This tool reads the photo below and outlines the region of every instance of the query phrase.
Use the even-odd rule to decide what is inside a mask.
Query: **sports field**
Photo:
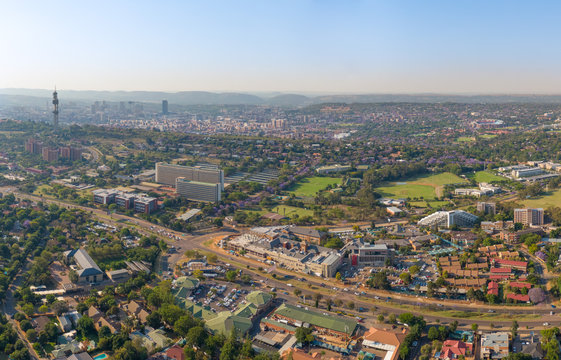
[[[301,180],[292,187],[289,192],[293,193],[297,196],[307,197],[311,197],[315,196],[318,191],[325,189],[328,185],[333,184],[340,185],[342,181],[342,178],[319,177],[309,177]]]
[[[313,216],[313,211],[311,210],[295,207],[283,205],[280,205],[272,209],[272,212],[277,213],[281,215],[289,217],[293,217],[294,215],[298,214],[299,217],[308,216]]]
[[[422,197],[426,200],[434,200],[436,197],[441,195],[443,186],[447,184],[466,183],[467,181],[454,174],[447,172],[439,174],[413,178],[399,182],[393,182],[385,186],[379,187],[376,190],[383,196],[393,198],[418,198]]]
[[[479,183],[482,182],[487,182],[487,183],[495,181],[502,181],[506,180],[506,178],[499,176],[487,171],[479,171],[474,174],[474,180]]]
[[[542,208],[546,209],[551,206],[556,207],[561,207],[561,189],[556,190],[548,192],[545,195],[530,199],[527,199],[519,202],[523,203],[525,206],[535,208]]]

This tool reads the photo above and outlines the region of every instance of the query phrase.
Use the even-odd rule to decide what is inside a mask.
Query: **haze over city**
[[[176,91],[191,90],[261,92],[274,91],[304,93],[521,93],[561,94],[561,49],[558,45],[561,3],[553,1],[310,1],[273,1],[101,1],[91,2],[61,1],[4,1],[0,15],[0,30],[5,36],[0,37],[0,88],[58,88],[81,90],[147,90]]]

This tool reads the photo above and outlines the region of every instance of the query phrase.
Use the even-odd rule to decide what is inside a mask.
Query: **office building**
[[[533,208],[527,208],[523,209],[514,209],[514,223],[520,223],[524,225],[543,225],[544,221],[544,210],[541,208],[531,209]]]
[[[45,147],[42,150],[42,157],[44,161],[51,162],[55,162],[58,160],[59,154],[59,150],[55,148],[51,148]]]
[[[93,195],[93,201],[97,204],[108,205],[115,202],[116,196],[120,194],[119,191],[111,189],[97,189],[92,191]]]
[[[343,248],[344,252],[348,251],[352,266],[361,266],[384,267],[388,258],[391,258],[391,253],[386,244],[372,244],[364,243],[361,241],[353,241],[355,242],[350,242]]]
[[[221,201],[221,187],[220,183],[210,183],[194,181],[189,180],[183,177],[178,177],[175,184],[176,190],[179,195],[188,199],[188,200],[209,202],[213,202],[213,203]]]
[[[202,169],[195,167],[177,165],[162,163],[156,163],[156,175],[155,179],[157,183],[159,183],[171,186],[176,186],[176,179],[181,177],[188,181],[216,184],[220,184],[220,190],[224,190],[224,174],[222,170],[218,169]]]
[[[163,100],[162,103],[162,114],[167,115],[168,113],[168,102],[167,100]]]
[[[492,202],[478,202],[477,205],[477,211],[480,212],[487,214],[496,214],[496,204]]]
[[[115,201],[116,205],[124,208],[125,209],[133,209],[136,195],[134,194],[128,193],[124,193],[124,192],[115,196]]]
[[[511,174],[512,176],[513,177],[517,179],[535,176],[538,175],[544,174],[544,171],[538,167],[534,168],[527,168],[515,170],[512,170]]]
[[[134,208],[136,212],[140,212],[142,213],[149,214],[156,210],[157,208],[157,199],[152,197],[139,197],[134,199]]]

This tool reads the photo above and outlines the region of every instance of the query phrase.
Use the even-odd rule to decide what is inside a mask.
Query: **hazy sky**
[[[356,93],[561,93],[561,5],[560,1],[430,0],[399,1],[309,0],[147,1],[138,0],[86,1],[15,1],[3,0],[0,9],[0,87],[49,88],[111,90],[137,90],[280,91]]]

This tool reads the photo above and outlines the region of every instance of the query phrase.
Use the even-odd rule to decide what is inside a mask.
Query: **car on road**
[[[544,322],[543,325],[544,326],[549,326],[549,323],[548,322]]]

